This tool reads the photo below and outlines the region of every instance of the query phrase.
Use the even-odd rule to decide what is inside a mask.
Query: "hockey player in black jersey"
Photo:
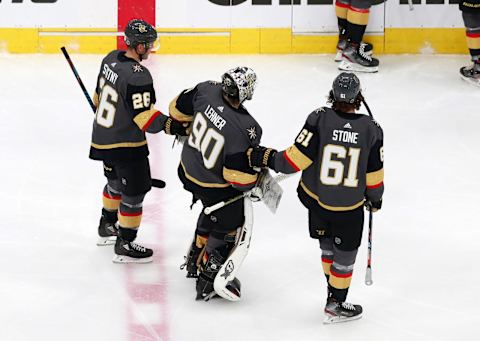
[[[156,99],[152,78],[147,68],[139,63],[144,59],[147,59],[157,38],[157,32],[151,25],[142,20],[134,19],[129,22],[125,31],[125,41],[128,48],[127,51],[116,50],[109,53],[102,61],[94,96],[94,103],[97,108],[94,120],[90,153],[90,158],[103,161],[104,173],[108,181],[103,191],[103,208],[98,230],[100,238],[97,245],[107,245],[115,243],[113,262],[122,263],[135,262],[140,263],[151,262],[153,250],[134,243],[142,216],[142,203],[146,193],[151,189],[151,178],[148,157],[149,152],[145,132],[156,133],[163,131],[168,134],[186,135],[186,128],[182,123],[164,115],[154,107]]]
[[[472,64],[461,68],[460,71],[461,78],[470,83],[477,86],[480,86],[480,0],[462,0],[459,4],[466,30],[466,38],[471,58]]]
[[[368,116],[355,113],[359,108],[363,97],[360,91],[360,82],[354,74],[342,73],[334,80],[328,99],[332,104],[331,108],[321,107],[310,114],[292,146],[278,153],[275,149],[258,146],[248,151],[250,165],[256,167],[268,167],[278,172],[291,173],[302,171],[301,180],[297,189],[299,199],[308,210],[310,236],[315,239],[319,239],[322,252],[322,264],[328,284],[328,295],[325,309],[326,323],[339,322],[360,318],[362,314],[362,306],[347,303],[346,299],[351,280],[357,252],[361,242],[364,219],[363,205],[374,211],[382,208],[383,182],[383,132],[379,125]]]
[[[256,75],[253,70],[247,67],[238,67],[226,72],[222,77],[222,82],[206,81],[180,93],[170,104],[170,115],[180,121],[191,121],[191,132],[183,147],[178,173],[185,189],[193,194],[194,201],[200,200],[205,207],[237,195],[254,187],[257,180],[257,173],[249,165],[245,150],[259,144],[262,133],[260,126],[243,105],[244,101],[252,98],[256,83]],[[239,200],[209,215],[201,213],[198,220],[193,240],[186,261],[187,277],[197,278],[196,288],[197,298],[207,300],[215,294],[214,281],[220,269],[235,245],[237,229],[244,224],[244,200]],[[240,282],[236,278],[227,289],[233,292],[235,296],[240,297]]]

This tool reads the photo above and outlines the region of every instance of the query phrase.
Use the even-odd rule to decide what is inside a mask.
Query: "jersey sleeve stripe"
[[[384,172],[383,168],[374,172],[367,173],[366,178],[366,182],[367,188],[373,188],[378,187],[383,183],[384,177]]]
[[[134,117],[134,121],[137,125],[142,131],[146,131],[146,130],[156,117],[160,115],[161,113],[152,106],[153,107],[148,110],[144,111]]]
[[[371,186],[367,185],[368,190],[369,189],[373,189],[381,187],[383,185],[383,181],[379,183],[374,185],[369,185]]]
[[[312,164],[312,160],[304,154],[294,145],[292,145],[292,146],[285,150],[284,155],[287,161],[294,167],[296,171],[303,170],[307,168]]]
[[[229,169],[224,167],[223,170],[223,176],[226,181],[232,184],[239,186],[248,186],[254,184],[257,180],[257,174],[251,174],[245,173],[241,171]]]
[[[177,95],[170,103],[169,106],[169,113],[171,117],[178,121],[183,122],[190,122],[193,120],[193,116],[182,113],[181,111],[177,109],[176,104],[178,97]]]

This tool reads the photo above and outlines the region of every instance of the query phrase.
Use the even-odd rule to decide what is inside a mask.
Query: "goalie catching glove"
[[[261,146],[256,146],[247,150],[247,154],[249,162],[250,167],[254,168],[255,167],[260,167],[262,168],[267,167],[272,168],[273,166],[272,162],[273,162],[275,154],[277,153],[277,150]]]

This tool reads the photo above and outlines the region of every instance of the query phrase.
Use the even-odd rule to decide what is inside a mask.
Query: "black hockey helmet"
[[[338,102],[354,103],[357,97],[360,92],[360,82],[357,76],[352,73],[342,72],[334,79],[332,87],[333,99]]]
[[[148,47],[153,47],[153,43],[157,40],[158,35],[154,27],[145,21],[140,19],[134,19],[129,21],[125,30],[125,42],[128,47],[135,48],[140,44],[149,44],[152,46],[145,46]]]
[[[255,73],[251,68],[245,67],[236,67],[236,68],[229,70],[222,75],[222,89],[225,94],[231,97],[238,99],[241,104],[244,100],[249,100],[252,98],[256,85],[257,81],[257,77]]]

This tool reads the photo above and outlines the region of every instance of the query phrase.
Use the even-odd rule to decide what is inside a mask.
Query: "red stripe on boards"
[[[133,19],[141,19],[146,21],[153,26],[156,27],[156,21],[155,23],[156,15],[156,0],[118,0],[118,9],[117,26],[118,32],[124,32],[126,26],[129,21]],[[123,35],[117,37],[117,49],[126,49]]]

